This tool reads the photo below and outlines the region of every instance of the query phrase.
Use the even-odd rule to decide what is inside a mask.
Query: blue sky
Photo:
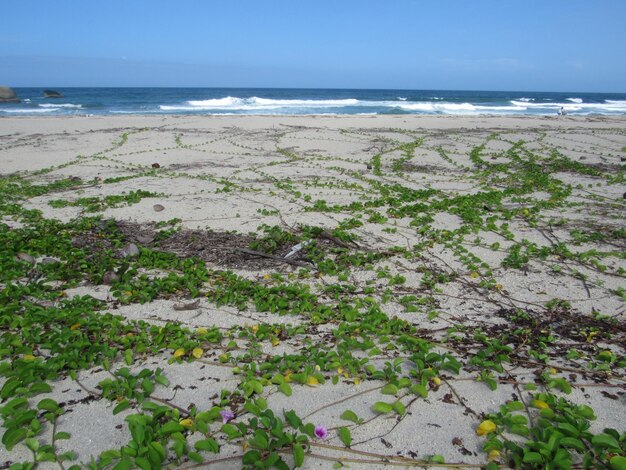
[[[20,0],[2,4],[4,22],[0,31],[0,84],[14,86],[180,86],[445,89],[626,92],[626,0],[317,0],[313,1],[283,0],[108,0],[104,1],[78,0]]]

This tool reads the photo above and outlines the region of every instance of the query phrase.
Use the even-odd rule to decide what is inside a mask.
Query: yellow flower
[[[253,325],[251,328],[252,332],[255,334],[256,334],[259,328],[259,326],[257,325]]]
[[[291,382],[291,378],[292,372],[289,370],[284,374],[285,382],[289,383]]]
[[[24,354],[23,359],[25,361],[33,361],[37,358],[34,355],[30,354]]]
[[[437,386],[441,385],[441,379],[438,377],[433,377],[432,379],[433,383]]]
[[[199,359],[203,354],[203,349],[197,347],[193,349],[192,354],[196,359]]]
[[[496,290],[501,291],[503,290],[503,285],[498,283],[494,286]]]
[[[488,455],[488,461],[492,461],[497,460],[500,456],[501,455],[499,451],[494,449],[495,450],[491,450]]]
[[[495,423],[493,421],[489,420],[484,420],[476,429],[476,433],[477,435],[482,436],[490,433],[495,432],[495,431],[497,427]]]
[[[271,344],[272,342],[272,346],[276,347],[277,346],[280,344],[280,340],[279,342],[278,338],[273,338]]]
[[[72,325],[71,324],[70,328],[72,331],[76,330],[80,327],[80,323],[76,323]]]
[[[474,271],[470,273],[470,278],[475,279],[479,277],[479,276],[478,272]]]
[[[208,333],[208,329],[204,327],[199,327],[201,328],[196,329],[196,333],[202,335],[206,334]]]
[[[549,368],[549,372],[551,375],[555,375],[559,372],[554,368],[551,368],[550,370]]]
[[[185,427],[192,427],[193,425],[193,420],[189,418],[185,418],[187,419],[181,419],[179,422],[179,424]]]
[[[271,279],[271,275],[269,274],[265,274],[263,277],[263,279],[267,280]]]
[[[308,376],[306,382],[306,384],[312,387],[316,387],[319,386],[319,380],[314,376]]]
[[[185,353],[185,352],[184,348],[180,348],[176,350],[175,351],[173,355],[174,358],[178,358],[184,355]]]
[[[354,378],[354,383],[355,385],[359,385],[361,383],[361,379],[357,377]]]
[[[548,404],[544,401],[543,400],[535,399],[536,400],[532,400],[531,405],[536,408],[539,409],[545,409],[550,408]]]

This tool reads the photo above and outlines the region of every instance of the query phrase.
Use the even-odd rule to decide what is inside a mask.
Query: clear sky
[[[361,88],[626,92],[626,0],[191,0],[22,0],[3,2],[0,35],[0,84],[18,86],[163,86]]]

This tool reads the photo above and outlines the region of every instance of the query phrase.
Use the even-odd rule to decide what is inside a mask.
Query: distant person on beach
[[[566,112],[563,107],[561,107],[558,112],[558,115],[562,116],[566,115]]]

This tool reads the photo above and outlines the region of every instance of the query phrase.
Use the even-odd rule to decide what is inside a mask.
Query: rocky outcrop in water
[[[57,91],[53,90],[44,90],[43,94],[44,96],[44,98],[62,98],[64,97],[63,94]]]
[[[20,102],[20,101],[13,89],[9,87],[1,86],[0,87],[0,103],[7,103],[16,102],[14,103]]]

